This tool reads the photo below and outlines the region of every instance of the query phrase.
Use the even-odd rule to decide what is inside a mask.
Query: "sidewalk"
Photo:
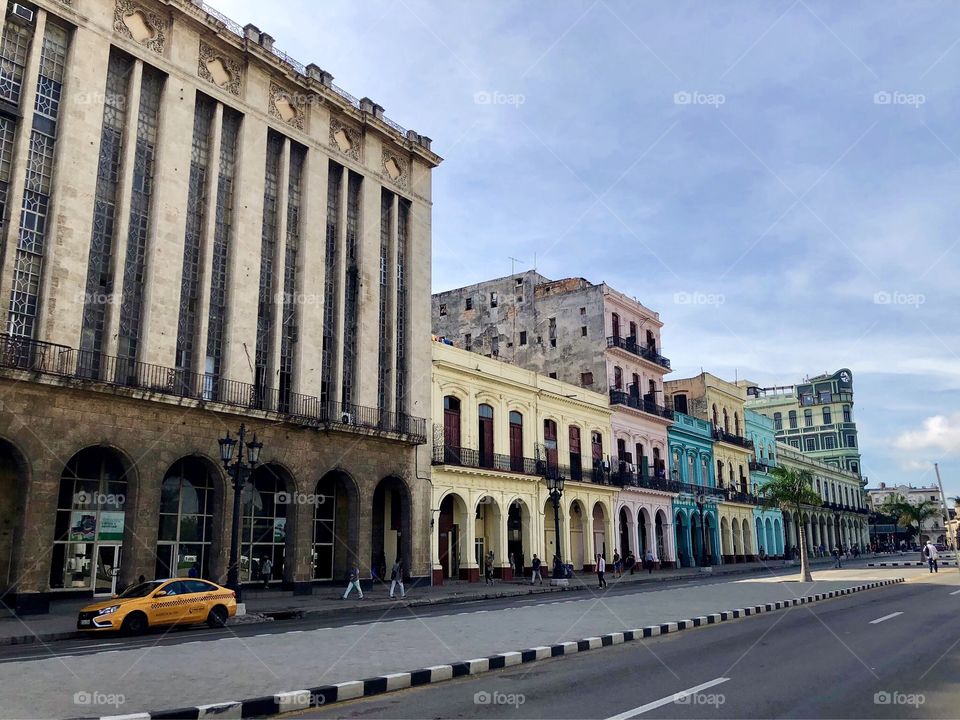
[[[361,602],[354,593],[346,602],[341,599],[345,587],[338,586],[316,587],[312,596],[295,596],[289,591],[245,589],[244,594],[247,616],[230,619],[231,624],[285,619],[307,615],[333,617],[403,605],[413,607],[546,593],[577,592],[596,587],[596,576],[591,573],[581,573],[572,578],[568,587],[554,587],[548,584],[531,586],[528,581],[497,581],[492,584],[449,581],[442,585],[410,588],[405,601],[388,599],[389,583],[365,588],[365,598]],[[51,602],[51,612],[46,615],[0,617],[0,645],[24,644],[72,639],[84,636],[75,630],[78,610],[93,601],[87,598]],[[608,572],[606,578],[611,586],[621,583],[638,584],[679,582],[710,577],[777,571],[792,568],[781,561],[772,561],[716,566],[709,573],[701,572],[698,567],[655,571],[651,574],[641,572],[616,579]],[[830,567],[834,561],[830,558],[810,560],[814,568]],[[792,569],[799,571],[798,563]]]

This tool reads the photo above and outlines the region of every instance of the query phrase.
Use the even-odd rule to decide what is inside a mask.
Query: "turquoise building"
[[[751,492],[760,496],[762,486],[770,480],[769,470],[777,466],[775,431],[773,419],[748,408],[745,412],[745,426],[747,437],[753,441],[754,453],[749,465]],[[782,513],[775,509],[765,509],[760,505],[754,509],[756,546],[760,555],[760,547],[768,557],[784,557],[784,539]]]
[[[672,501],[672,511],[676,541],[678,567],[691,567],[700,564],[702,542],[701,538],[705,536],[708,547],[706,565],[720,564],[717,501],[721,494],[717,488],[714,472],[713,435],[711,423],[679,412],[674,412],[674,422],[668,428],[668,455],[670,466],[670,477],[678,494]],[[701,529],[701,513],[696,501],[699,496],[703,501],[703,533]]]

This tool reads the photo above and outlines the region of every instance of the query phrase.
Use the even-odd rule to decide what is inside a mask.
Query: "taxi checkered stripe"
[[[447,664],[437,665],[409,672],[402,672],[300,690],[288,691],[237,701],[223,702],[164,711],[129,714],[100,720],[161,720],[219,718],[255,718],[325,706],[339,702],[452,679],[566,655],[574,654],[669,633],[679,632],[746,617],[905,582],[903,577],[868,582],[812,595],[794,597],[778,602],[709,614],[703,616],[546,646],[542,646]]]
[[[186,595],[174,600],[167,601],[165,599],[150,605],[150,610],[168,607],[173,607],[181,605],[199,602],[208,602],[216,600],[227,599],[233,598],[233,592],[228,593],[221,593],[201,598],[197,598],[190,595]]]

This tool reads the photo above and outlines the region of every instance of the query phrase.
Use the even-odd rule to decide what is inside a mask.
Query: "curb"
[[[486,672],[658,636],[811,603],[904,582],[904,577],[870,582],[837,590],[680,620],[545,646],[541,646],[424,668],[410,672],[402,672],[300,690],[289,691],[237,701],[223,702],[156,712],[133,713],[120,716],[104,716],[101,720],[200,720],[207,718],[257,718],[329,705],[336,703]]]
[[[880,563],[868,563],[867,567],[927,567],[928,563],[925,561],[906,561],[904,562]],[[956,563],[953,561],[939,561],[937,566],[951,566]]]

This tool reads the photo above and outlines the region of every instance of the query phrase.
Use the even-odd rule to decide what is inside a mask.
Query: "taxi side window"
[[[188,589],[187,582],[181,581],[170,584],[164,588],[166,591],[167,596],[182,595],[192,592]]]
[[[184,583],[188,589],[187,591],[193,593],[198,593],[209,592],[215,589],[215,586],[205,582],[197,580],[189,580]]]

